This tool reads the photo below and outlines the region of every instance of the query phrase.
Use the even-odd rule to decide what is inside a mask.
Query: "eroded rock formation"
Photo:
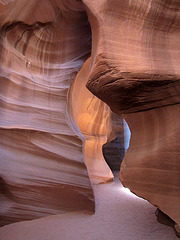
[[[85,146],[84,150],[85,158],[91,180],[94,183],[100,183],[105,182],[112,181],[113,175],[110,169],[105,161],[103,157],[102,150],[102,146],[110,139],[114,137],[114,127],[112,119],[112,113],[109,107],[103,102],[92,94],[85,86],[88,79],[89,72],[91,59],[88,59],[83,66],[72,85],[69,94],[69,107],[70,115],[73,119],[78,125],[81,132],[85,138]]]
[[[80,1],[56,1],[45,0],[41,1],[23,1],[1,2],[1,57],[0,61],[1,87],[1,168],[0,172],[1,182],[1,200],[0,221],[1,225],[16,221],[35,218],[51,214],[75,210],[94,211],[94,199],[89,176],[94,184],[113,180],[113,174],[104,160],[102,152],[102,145],[114,137],[114,128],[111,118],[112,112],[108,106],[86,89],[85,85],[88,79],[90,59],[87,61],[75,79],[76,75],[90,54],[91,48],[91,32],[84,6]]]
[[[94,197],[85,163],[83,150],[85,141],[79,133],[78,126],[71,122],[67,109],[67,96],[69,87],[84,61],[90,53],[91,47],[91,32],[83,5],[75,1],[56,1],[46,0],[36,1],[1,1],[0,5],[1,9],[0,16],[1,21],[0,64],[1,96],[1,115],[0,119],[1,149],[0,187],[1,191],[0,225],[16,221],[35,218],[64,211],[79,210],[94,211]]]
[[[113,123],[111,110],[122,115],[130,126],[132,136],[129,148],[123,161],[120,178],[124,185],[140,196],[148,200],[175,221],[175,228],[179,232],[180,218],[180,146],[179,141],[180,125],[178,119],[180,115],[180,70],[179,66],[180,58],[179,32],[180,26],[180,2],[176,0],[139,0],[135,1],[89,0],[50,0],[16,1],[0,0],[1,37],[0,47],[1,107],[1,149],[2,153],[0,179],[2,197],[1,224],[24,219],[26,214],[28,219],[62,211],[73,210],[86,210],[93,211],[94,207],[93,195],[89,175],[93,182],[111,181],[113,176],[103,158],[101,148],[104,143],[113,139],[114,134],[119,129]],[[97,98],[85,89],[85,83],[88,88]]]
[[[83,0],[87,8],[87,11],[92,28],[92,58],[90,74],[87,86],[89,90],[109,105],[113,111],[123,116],[129,125],[132,136],[129,148],[123,161],[120,178],[124,185],[129,188],[138,195],[146,199],[156,206],[175,221],[177,225],[180,225],[180,147],[179,141],[180,129],[179,117],[180,111],[180,70],[179,66],[180,58],[180,46],[179,42],[180,38],[180,20],[179,16],[180,10],[180,2],[172,0],[155,0],[147,1],[143,0],[133,1],[93,1]]]

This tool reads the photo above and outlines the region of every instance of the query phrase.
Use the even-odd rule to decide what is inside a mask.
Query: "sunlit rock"
[[[83,66],[72,85],[69,94],[69,107],[70,115],[73,119],[78,125],[81,132],[85,138],[85,145],[84,154],[90,177],[93,183],[101,183],[105,182],[112,181],[113,175],[110,169],[104,159],[102,151],[102,146],[106,143],[108,139],[114,137],[114,134],[111,136],[114,131],[114,126],[111,124],[113,123],[111,118],[113,114],[108,106],[89,91],[87,89],[85,86],[87,81],[90,68],[90,59],[88,59]]]
[[[90,0],[41,0],[24,1],[18,0],[0,0],[0,50],[1,114],[0,120],[1,146],[0,188],[1,196],[0,225],[25,219],[31,219],[55,213],[75,210],[94,211],[94,204],[93,193],[89,177],[93,183],[112,181],[113,175],[103,158],[102,147],[106,142],[111,142],[115,137],[115,133],[121,130],[118,117],[114,122],[111,110],[125,119],[131,130],[131,139],[129,148],[124,158],[121,168],[120,178],[124,185],[137,195],[146,199],[156,206],[174,221],[177,233],[180,225],[180,146],[179,142],[180,128],[179,120],[180,114],[180,70],[179,66],[180,58],[179,30],[180,26],[180,2],[176,0],[152,0],[122,1],[102,0],[98,1]],[[86,89],[85,84],[92,94]]]
[[[129,149],[125,155],[121,169],[120,178],[124,185],[138,195],[148,200],[180,225],[180,140],[180,125],[179,121],[180,113],[180,70],[179,66],[180,58],[180,36],[179,32],[180,22],[179,16],[180,12],[180,2],[173,0],[148,1],[140,0],[134,1],[108,0],[96,1],[82,0],[86,6],[88,15],[92,30],[92,56],[91,67],[87,86],[90,91],[102,100],[108,104],[113,111],[123,116],[127,122],[130,128],[132,136]]]
[[[78,126],[72,122],[67,111],[68,89],[84,62],[90,54],[91,46],[91,32],[83,5],[75,1],[51,1],[47,0],[39,1],[20,1],[0,1],[1,32],[0,39],[0,71],[1,91],[0,144],[1,157],[0,164],[0,188],[1,192],[0,205],[0,225],[22,220],[31,219],[53,214],[75,210],[94,211],[94,198],[84,158],[84,138],[79,133]]]

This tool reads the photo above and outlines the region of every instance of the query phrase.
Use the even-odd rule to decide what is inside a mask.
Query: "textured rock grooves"
[[[77,210],[94,211],[94,204],[93,193],[89,176],[94,184],[112,180],[113,175],[104,160],[102,154],[102,146],[107,141],[111,142],[121,127],[121,120],[110,110],[122,115],[130,126],[132,136],[129,148],[123,161],[120,178],[124,185],[140,196],[148,200],[176,222],[175,229],[179,232],[180,224],[180,146],[179,142],[180,128],[179,120],[180,114],[179,106],[180,98],[180,47],[179,43],[180,33],[180,2],[176,0],[138,0],[134,1],[110,0],[41,0],[24,1],[18,0],[0,0],[0,17],[1,27],[0,38],[1,124],[1,155],[0,186],[1,194],[0,225],[22,220],[35,218],[59,212]],[[85,83],[88,88],[94,95],[86,90]]]
[[[115,138],[115,133],[123,127],[118,124],[123,121],[118,115],[113,113],[107,105],[86,89],[85,85],[88,80],[90,66],[90,58],[86,61],[81,71],[77,74],[85,61],[90,55],[91,49],[91,34],[90,25],[82,2],[72,0],[56,1],[45,0],[39,1],[24,2],[20,1],[4,2],[0,4],[2,11],[0,16],[2,20],[1,29],[1,57],[0,61],[1,93],[1,158],[0,181],[1,196],[0,225],[22,220],[31,219],[67,211],[79,210],[94,212],[94,198],[90,180],[94,183],[102,183],[112,181],[114,176],[103,158],[102,149],[103,144]],[[20,12],[22,7],[24,11]]]
[[[129,148],[125,156],[120,174],[120,178],[124,185],[129,188],[138,195],[148,200],[176,222],[176,229],[179,229],[180,221],[180,145],[179,141],[180,131],[179,114],[180,116],[180,70],[179,66],[180,58],[180,44],[179,46],[180,35],[179,31],[180,27],[180,2],[173,0],[153,0],[149,1],[143,0],[132,1],[110,0],[94,1],[82,0],[86,6],[89,19],[92,29],[92,57],[90,73],[87,85],[89,90],[109,105],[113,111],[123,115],[130,127],[132,137]]]
[[[67,112],[67,93],[71,83],[90,53],[91,47],[91,32],[84,8],[79,1],[69,1],[36,0],[32,1],[0,1],[1,36],[0,49],[1,108],[0,126],[1,156],[0,180],[1,192],[0,225],[22,220],[35,218],[56,213],[77,210],[94,211],[94,199],[89,176],[84,161],[84,140],[78,131],[78,127],[72,125]]]
[[[90,177],[93,183],[100,183],[105,182],[112,181],[113,175],[110,169],[103,158],[102,149],[103,144],[107,142],[112,137],[111,135],[114,131],[114,127],[111,120],[112,114],[111,110],[106,104],[89,92],[85,86],[87,81],[90,67],[90,59],[88,59],[83,66],[72,85],[69,94],[69,107],[70,115],[77,125],[78,124],[80,131],[85,137],[85,149],[84,147],[85,154],[85,158]]]

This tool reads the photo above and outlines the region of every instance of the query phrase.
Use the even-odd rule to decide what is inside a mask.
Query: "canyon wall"
[[[1,1],[0,5],[1,9],[0,56],[1,104],[1,143],[0,147],[1,153],[0,185],[1,195],[0,225],[6,224],[17,221],[33,219],[51,214],[56,214],[71,211],[86,211],[94,213],[95,207],[92,185],[112,181],[114,176],[103,157],[101,146],[115,137],[112,117],[113,113],[107,105],[88,91],[85,85],[88,79],[91,49],[91,31],[84,5],[77,1],[56,1],[44,0],[40,2],[36,0],[30,1]]]
[[[180,147],[179,139],[180,129],[179,117],[180,113],[180,70],[179,66],[180,58],[180,46],[179,42],[180,36],[180,20],[179,16],[180,10],[180,2],[171,0],[155,0],[147,1],[143,0],[133,1],[93,1],[83,0],[86,6],[89,19],[92,29],[92,55],[91,68],[87,84],[87,88],[94,94],[109,105],[112,110],[117,113],[122,115],[129,125],[131,132],[130,146],[123,160],[120,176],[122,183],[134,193],[146,199],[156,206],[176,222],[176,230],[180,224]]]
[[[123,130],[122,123],[122,117],[127,121],[131,131],[130,147],[126,153],[121,167],[120,178],[123,184],[136,194],[148,200],[175,221],[177,232],[180,224],[180,147],[179,140],[180,126],[179,122],[180,110],[180,70],[179,66],[180,58],[180,2],[175,0],[139,0],[135,1],[109,0],[84,0],[80,1],[72,0],[13,1],[0,0],[0,18],[1,22],[0,43],[1,117],[1,168],[0,172],[1,200],[2,207],[0,211],[1,225],[15,221],[34,218],[46,215],[65,211],[80,210],[94,212],[93,192],[91,183],[98,183],[112,181],[113,175],[103,158],[102,147],[106,142],[110,142],[116,137],[115,133]],[[117,114],[122,115],[119,119]]]
[[[0,50],[1,114],[0,120],[1,148],[0,188],[1,192],[0,224],[3,225],[11,222],[36,218],[48,215],[75,210],[80,210],[94,212],[94,196],[85,162],[84,152],[84,138],[78,127],[70,118],[68,112],[68,90],[76,75],[91,52],[91,31],[83,5],[71,1],[36,1],[1,1],[1,10],[0,15],[1,21]]]

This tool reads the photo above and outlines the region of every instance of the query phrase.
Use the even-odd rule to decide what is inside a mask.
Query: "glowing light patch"
[[[123,191],[128,194],[133,194],[134,195],[128,188],[124,188],[123,186]]]
[[[128,125],[126,121],[124,120],[123,119],[124,125],[124,144],[125,152],[126,152],[129,146],[131,135],[131,133]]]
[[[127,194],[135,198],[137,198],[143,200],[144,200],[144,199],[137,196],[133,193],[130,191],[130,189],[123,187],[122,186],[122,191]]]

